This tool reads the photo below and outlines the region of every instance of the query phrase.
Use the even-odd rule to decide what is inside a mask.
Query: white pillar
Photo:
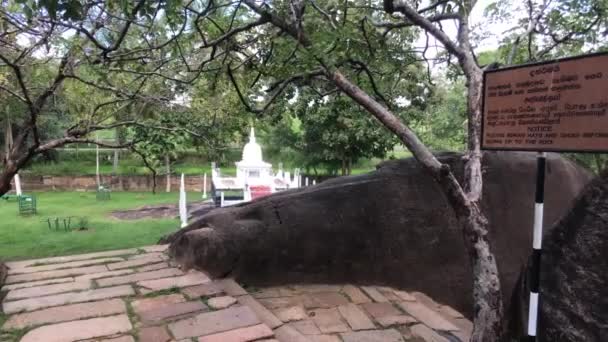
[[[182,172],[181,177],[180,187],[179,206],[179,214],[182,228],[188,225],[188,218],[186,200],[185,182],[184,178],[184,174]]]
[[[220,197],[220,207],[224,207],[224,193],[222,190]]]
[[[316,185],[316,180],[313,179],[312,181],[312,185]]]
[[[21,186],[20,177],[18,173],[17,172],[14,176],[15,190],[16,195],[21,196],[22,194],[22,190]]]
[[[203,197],[201,198],[206,199],[207,197],[207,175],[208,174],[204,173],[203,180]]]
[[[308,187],[309,185],[309,181],[308,177],[305,177],[305,186]]]

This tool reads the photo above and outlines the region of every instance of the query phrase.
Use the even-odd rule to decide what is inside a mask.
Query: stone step
[[[119,315],[100,318],[81,320],[44,326],[34,329],[27,333],[21,340],[21,342],[59,342],[74,341],[109,336],[130,331],[132,326],[127,315]]]
[[[69,304],[86,302],[90,301],[135,295],[135,292],[129,284],[120,286],[77,292],[73,292],[26,299],[3,303],[3,309],[4,313],[9,314],[17,313],[23,311],[31,311],[44,308]]]

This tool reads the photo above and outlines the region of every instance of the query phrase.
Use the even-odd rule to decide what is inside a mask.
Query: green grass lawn
[[[178,203],[178,192],[151,194],[153,193],[114,192],[110,201],[97,201],[95,193],[89,192],[36,192],[38,215],[22,217],[18,215],[18,203],[14,200],[7,202],[0,199],[0,260],[14,260],[74,254],[134,247],[155,244],[161,236],[179,229],[178,219],[163,219],[119,220],[109,216],[111,211],[135,208],[145,205],[169,203]],[[88,218],[88,230],[70,232],[49,230],[45,218],[59,216],[84,216]],[[188,193],[188,201],[200,200],[201,193]]]

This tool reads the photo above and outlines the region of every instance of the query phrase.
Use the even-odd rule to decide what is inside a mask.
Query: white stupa
[[[244,146],[242,154],[242,160],[236,163],[237,172],[236,176],[238,184],[247,185],[262,185],[269,184],[274,177],[272,173],[272,165],[264,161],[262,155],[262,148],[256,141],[254,129],[255,128],[251,127],[249,142]]]

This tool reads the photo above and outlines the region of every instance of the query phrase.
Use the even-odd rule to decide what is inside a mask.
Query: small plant
[[[88,217],[80,217],[79,219],[78,226],[78,230],[87,230],[88,228],[89,221]]]

